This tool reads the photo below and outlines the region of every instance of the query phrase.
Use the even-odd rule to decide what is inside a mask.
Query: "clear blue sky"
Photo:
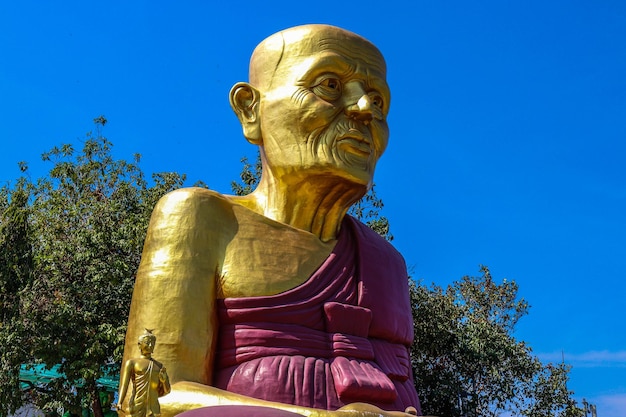
[[[142,153],[144,171],[185,171],[192,182],[202,178],[211,188],[228,193],[241,168],[240,157],[256,153],[244,139],[226,98],[233,83],[247,80],[247,60],[256,43],[278,30],[303,23],[330,23],[357,32],[378,45],[387,59],[391,90],[390,145],[378,168],[376,182],[399,247],[416,278],[443,285],[468,274],[477,274],[479,264],[489,265],[495,278],[515,279],[532,308],[516,333],[547,361],[564,359],[573,366],[570,389],[597,404],[599,417],[626,416],[626,317],[623,312],[626,287],[626,1],[396,1],[381,2],[247,2],[81,1],[48,2],[8,1],[0,4],[0,181],[18,177],[17,161],[29,161],[33,177],[45,172],[38,155],[54,145],[69,142],[77,144],[92,127],[91,120],[102,113],[110,120],[103,133],[115,144],[115,155],[128,159],[134,152]]]

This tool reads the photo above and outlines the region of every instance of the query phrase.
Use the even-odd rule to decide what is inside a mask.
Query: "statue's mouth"
[[[371,144],[369,140],[364,134],[359,131],[355,129],[351,129],[343,135],[339,137],[337,141],[340,146],[347,148],[348,151],[355,154],[365,156],[369,156],[372,152],[372,148]]]

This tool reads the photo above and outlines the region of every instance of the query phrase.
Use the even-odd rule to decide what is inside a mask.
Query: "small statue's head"
[[[380,51],[370,42],[356,34],[336,27],[324,25],[307,25],[291,28],[274,34],[257,46],[250,61],[249,83],[237,83],[230,92],[231,104],[243,127],[244,135],[249,141],[260,146],[264,171],[269,168],[275,177],[316,174],[338,176],[361,186],[371,186],[375,165],[387,146],[388,130],[386,119],[390,103],[390,92],[386,80],[386,64]]]
[[[138,344],[141,354],[150,354],[153,352],[156,342],[156,336],[151,332],[153,331],[145,328],[145,332],[139,336],[138,340]]]

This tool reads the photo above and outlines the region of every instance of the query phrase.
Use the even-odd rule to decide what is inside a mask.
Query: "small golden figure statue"
[[[152,416],[159,417],[161,414],[158,398],[169,393],[171,389],[169,380],[165,366],[151,357],[156,343],[156,337],[151,330],[146,329],[145,333],[138,337],[138,344],[141,355],[139,358],[133,358],[127,360],[122,371],[121,380],[121,388],[119,394],[119,400],[116,408],[122,411],[122,404],[126,395],[129,383],[132,382],[132,392],[129,400],[128,413],[133,417],[143,417]]]

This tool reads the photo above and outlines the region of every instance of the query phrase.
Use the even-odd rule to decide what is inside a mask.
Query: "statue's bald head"
[[[230,93],[230,102],[242,125],[244,135],[250,143],[260,145],[264,171],[291,181],[314,172],[328,176],[331,171],[362,190],[371,183],[376,162],[386,147],[388,136],[386,118],[389,108],[390,94],[386,79],[386,64],[380,51],[369,41],[351,32],[336,27],[324,25],[307,25],[287,29],[273,35],[261,42],[254,52],[250,62],[249,82],[241,82],[234,85]]]
[[[334,26],[314,24],[293,27],[276,33],[263,40],[255,49],[250,60],[249,73],[250,84],[262,91],[272,87],[276,80],[280,81],[282,68],[289,67],[290,58],[309,56],[329,48],[348,49],[355,44],[360,46],[375,58],[383,74],[386,72],[384,58],[378,49],[366,39],[352,32]]]

